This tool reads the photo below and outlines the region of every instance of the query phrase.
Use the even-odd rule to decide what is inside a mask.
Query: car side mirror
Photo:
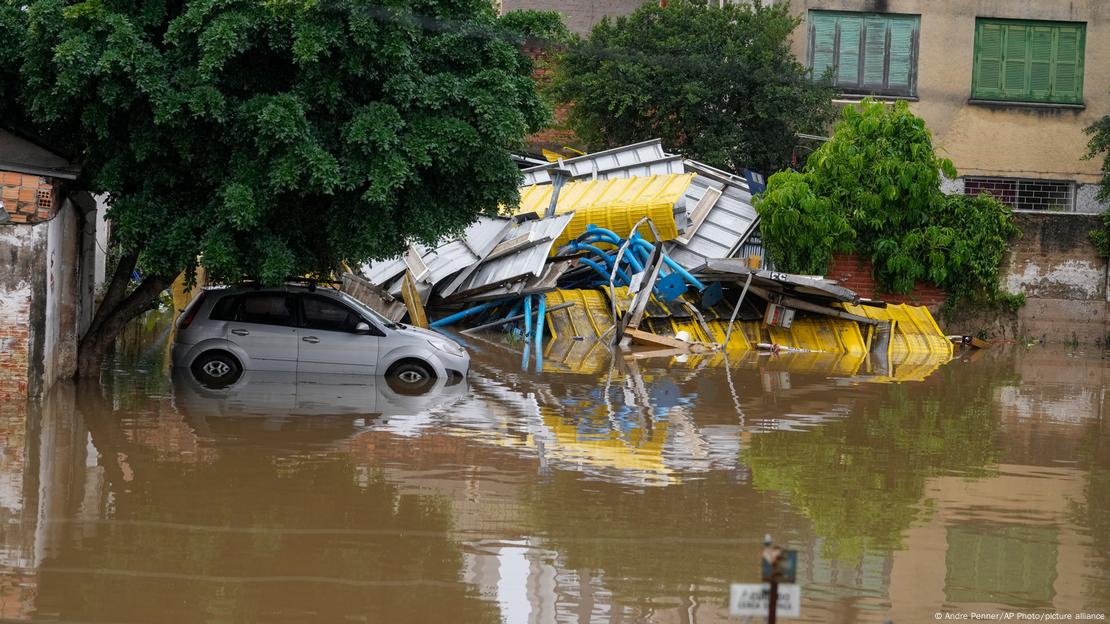
[[[365,334],[371,332],[371,327],[367,322],[363,321],[358,323],[355,328],[356,333]]]

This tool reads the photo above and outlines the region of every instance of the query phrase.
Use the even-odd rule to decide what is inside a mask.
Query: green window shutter
[[[914,38],[917,27],[917,19],[893,18],[890,21],[890,40],[889,71],[887,84],[888,88],[900,88],[909,89],[911,85],[911,74],[914,63]]]
[[[1028,99],[1028,68],[1027,57],[1029,49],[1028,40],[1028,28],[1023,25],[1006,25],[1004,29],[1004,52],[1002,86],[1003,95],[1010,99]]]
[[[810,12],[810,20],[812,51],[811,65],[814,78],[819,79],[823,77],[828,69],[836,64],[836,36],[837,20],[835,15],[825,14],[817,12]]]
[[[1044,27],[1034,26],[1029,29],[1029,94],[1031,99],[1038,100],[1048,100],[1051,96],[1053,56],[1054,29],[1050,27]]]
[[[1083,28],[1079,26],[1062,26],[1056,28],[1055,57],[1052,67],[1054,79],[1050,95],[1046,93],[1046,98],[1054,102],[1069,103],[1082,103]]]
[[[865,40],[862,85],[868,87],[881,89],[885,86],[887,38],[888,25],[886,18],[875,16],[870,16],[864,19],[864,36]]]
[[[837,65],[837,85],[846,88],[858,88],[860,84],[860,68],[862,19],[854,16],[843,16],[838,19],[839,27],[839,51]]]
[[[988,98],[1001,98],[1002,92],[1003,30],[1001,25],[990,23],[980,23],[977,38],[977,58],[973,91],[973,96]]]

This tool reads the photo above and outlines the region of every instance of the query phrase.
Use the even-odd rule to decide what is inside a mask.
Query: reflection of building
[[[1083,475],[1079,470],[1000,464],[997,477],[974,481],[957,476],[940,477],[927,481],[925,498],[933,508],[927,524],[913,527],[905,533],[903,549],[894,553],[890,587],[893,621],[918,621],[923,613],[932,613],[943,606],[958,603],[960,611],[989,611],[1021,605],[1030,608],[1050,608],[1059,611],[1079,611],[1086,605],[1085,561],[1097,555],[1091,551],[1084,530],[1071,522],[1068,507],[1085,499]]]
[[[92,505],[94,517],[99,511],[99,467],[87,463],[88,434],[72,411],[72,387],[59,387],[54,391],[42,406],[21,403],[0,405],[0,435],[3,441],[0,459],[0,620],[29,620],[35,608],[39,582],[38,569],[46,558],[55,554],[63,541],[63,532],[70,529],[64,520],[85,513],[87,505]],[[70,531],[69,536],[79,536],[79,532]]]

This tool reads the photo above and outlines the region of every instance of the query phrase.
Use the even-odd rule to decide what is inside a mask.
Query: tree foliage
[[[535,93],[530,60],[516,48],[520,34],[504,27],[486,0],[370,2],[202,0],[168,3],[155,0],[33,0],[22,10],[5,10],[0,31],[15,35],[11,47],[20,69],[14,95],[34,129],[79,155],[88,188],[110,194],[113,231],[124,251],[141,250],[141,267],[170,276],[193,264],[200,253],[211,273],[229,278],[250,275],[273,282],[295,273],[330,270],[341,260],[357,261],[394,254],[411,238],[429,242],[516,197],[517,171],[507,151],[544,122],[548,113]]]
[[[118,315],[133,316],[182,270],[194,267],[200,255],[211,276],[232,280],[248,275],[273,284],[295,274],[330,271],[344,260],[355,262],[394,255],[410,240],[431,242],[516,199],[519,173],[508,152],[547,120],[550,112],[536,93],[531,61],[518,47],[527,34],[501,22],[488,0],[266,0],[84,0],[24,0],[4,4],[0,14],[0,49],[8,62],[1,114],[78,156],[86,189],[109,194],[114,241],[124,262],[106,296],[107,310],[92,322],[91,334],[118,331]],[[135,262],[149,279],[133,296],[123,296]]]
[[[925,122],[911,113],[904,101],[892,106],[867,100],[858,107],[847,107],[830,140],[811,155],[803,171],[778,172],[769,179],[767,191],[757,203],[763,237],[777,266],[785,271],[824,275],[835,252],[853,251],[873,262],[876,282],[890,292],[908,293],[919,279],[942,287],[957,300],[966,297],[993,302],[998,299],[998,271],[1008,238],[1018,232],[1009,208],[987,195],[972,197],[945,195],[941,190],[941,173],[953,179],[957,175],[951,161],[936,156]]]
[[[832,118],[831,89],[812,79],[791,53],[791,34],[800,23],[784,5],[772,7],[701,0],[673,0],[664,9],[650,1],[629,16],[598,22],[587,38],[571,45],[557,67],[551,89],[556,100],[571,105],[568,123],[591,147],[602,148],[626,144],[657,136],[681,154],[727,169],[750,168],[768,172],[789,166],[795,132],[819,130]]]
[[[1098,200],[1103,202],[1110,201],[1110,116],[1105,116],[1084,130],[1091,136],[1088,146],[1087,160],[1103,155],[1103,160],[1101,168],[1102,178],[1097,196]],[[1103,228],[1090,232],[1091,239],[1102,258],[1110,258],[1110,212],[1105,212],[1103,216]]]

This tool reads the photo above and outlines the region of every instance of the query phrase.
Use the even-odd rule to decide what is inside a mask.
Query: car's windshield
[[[343,292],[338,292],[339,296],[347,303],[380,324],[391,327],[395,326],[396,324],[360,301]]]

